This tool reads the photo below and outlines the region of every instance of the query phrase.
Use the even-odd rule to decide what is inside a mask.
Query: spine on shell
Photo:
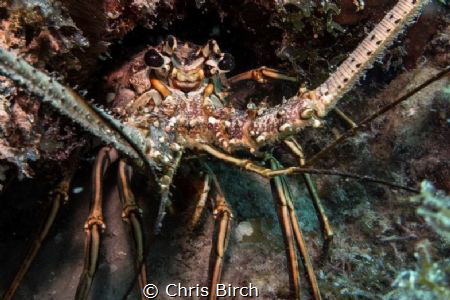
[[[318,112],[319,116],[324,114],[331,109],[338,100],[361,78],[366,70],[372,67],[373,62],[381,56],[386,47],[390,45],[406,25],[415,17],[426,0],[399,0],[397,4],[392,8],[382,20],[369,34],[350,55],[325,82],[315,89],[316,94],[322,103],[323,107],[319,107]]]
[[[10,78],[20,85],[24,86],[26,90],[39,97],[45,102],[50,104],[59,111],[105,142],[111,144],[117,149],[137,161],[142,160],[142,142],[136,132],[137,141],[131,141],[123,131],[131,129],[125,127],[117,120],[99,108],[93,107],[71,89],[66,87],[39,70],[38,70],[22,59],[17,57],[6,49],[0,48],[0,73]]]

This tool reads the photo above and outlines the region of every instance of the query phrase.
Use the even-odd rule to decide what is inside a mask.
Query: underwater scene
[[[2,300],[21,299],[251,299],[272,300],[329,299],[450,300],[450,2],[446,0],[57,0],[0,0],[0,296]]]

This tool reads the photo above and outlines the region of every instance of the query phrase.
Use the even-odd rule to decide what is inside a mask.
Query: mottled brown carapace
[[[320,126],[322,118],[333,108],[335,104],[353,85],[381,54],[385,48],[397,35],[400,30],[417,12],[423,1],[411,1],[403,0],[397,4],[358,47],[324,83],[313,90],[300,90],[297,95],[274,107],[258,107],[242,111],[227,104],[227,81],[223,75],[233,67],[233,60],[230,54],[222,53],[216,42],[211,40],[202,46],[178,40],[171,35],[158,46],[149,48],[136,56],[122,68],[109,77],[113,87],[110,99],[114,99],[114,110],[122,116],[126,124],[139,129],[146,135],[151,131],[159,132],[158,138],[173,149],[195,148],[200,144],[206,144],[217,147],[230,154],[241,148],[256,153],[263,146],[274,143],[298,132],[304,127],[313,126]],[[153,145],[146,153],[155,159],[170,162],[172,154]],[[259,70],[247,78],[264,80],[267,74]],[[275,79],[279,74],[270,76]],[[163,153],[170,154],[164,157]]]

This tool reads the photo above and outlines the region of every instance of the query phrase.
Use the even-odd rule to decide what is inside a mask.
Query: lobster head
[[[234,66],[234,59],[232,55],[227,53],[222,53],[216,41],[210,39],[203,47],[189,42],[182,42],[178,40],[173,36],[168,36],[159,46],[149,49],[145,54],[144,58],[145,62],[154,72],[157,77],[173,88],[188,92],[196,90],[205,79],[210,79],[232,70]]]

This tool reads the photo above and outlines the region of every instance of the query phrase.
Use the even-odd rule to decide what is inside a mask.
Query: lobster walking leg
[[[260,83],[266,83],[269,79],[280,80],[284,80],[293,82],[297,82],[297,78],[288,76],[277,70],[269,68],[263,66],[259,68],[250,70],[239,74],[232,77],[227,80],[231,85],[239,81],[246,80],[254,80]]]
[[[307,249],[306,244],[303,238],[303,234],[300,228],[298,219],[291,198],[287,196],[287,202],[292,225],[297,246],[299,251],[306,271],[306,275],[310,284],[312,290],[313,300],[320,300],[321,298],[320,292],[312,263]]]
[[[67,201],[71,181],[75,173],[77,164],[76,163],[72,163],[64,173],[62,179],[59,183],[56,188],[52,190],[50,194],[51,202],[51,206],[46,220],[37,236],[35,238],[17,273],[8,289],[4,295],[2,300],[9,300],[13,298],[17,289],[22,281],[42,245],[42,244],[46,237],[55,220],[63,201]],[[73,162],[78,161],[74,158]]]
[[[324,242],[322,254],[322,261],[326,261],[334,235],[332,228],[326,215],[320,198],[314,185],[313,180],[310,175],[306,173],[301,173],[311,198],[319,220],[320,222],[324,239]],[[300,166],[304,166],[305,162],[303,150],[296,140],[292,138],[289,139],[284,142],[292,151],[295,154],[299,157],[299,162]]]
[[[294,231],[292,223],[288,206],[288,201],[286,198],[286,192],[282,177],[276,177],[271,180],[271,187],[274,198],[276,203],[278,215],[283,235],[284,240],[286,247],[286,251],[288,260],[290,281],[294,299],[300,299],[299,269],[297,255],[294,243]],[[271,163],[272,168],[276,167],[272,161]]]
[[[357,127],[357,124],[348,116],[343,111],[336,107],[335,106],[334,111],[341,119],[342,119],[352,128]]]
[[[229,84],[233,84],[245,80],[254,80],[259,83],[267,83],[269,79],[276,80],[283,80],[293,82],[298,82],[297,78],[288,76],[281,72],[277,70],[268,68],[264,66],[259,68],[250,70],[236,75],[232,77],[227,80]],[[332,108],[339,117],[340,117],[352,128],[357,126],[355,122],[349,118],[346,114],[336,107]]]
[[[216,221],[215,230],[211,252],[211,259],[209,275],[209,291],[211,291],[207,300],[213,300],[217,299],[217,293],[216,288],[221,279],[224,255],[228,244],[232,214],[230,209],[218,182],[213,173],[211,175],[215,190],[214,197],[214,209],[213,214]]]
[[[204,151],[217,158],[224,161],[237,166],[245,170],[249,171],[254,172],[264,177],[268,177],[272,170],[255,164],[251,161],[246,159],[240,159],[222,152],[218,150],[213,147],[206,144],[197,143],[196,146],[197,149]]]
[[[102,204],[102,198],[103,176],[110,165],[112,163],[117,159],[117,151],[110,147],[104,147],[99,152],[96,158],[92,174],[92,203],[91,210],[84,227],[86,234],[84,253],[85,257],[83,271],[80,278],[75,297],[76,300],[83,300],[87,298],[97,266],[100,241],[100,231],[105,229],[105,225],[103,221]]]
[[[201,191],[197,200],[194,212],[192,217],[190,221],[190,228],[194,228],[197,226],[201,216],[204,210],[207,199],[208,198],[211,187],[211,175],[207,173],[207,174],[204,175],[202,185]]]
[[[303,173],[302,175],[310,195],[321,225],[323,234],[324,241],[322,253],[322,261],[326,261],[328,257],[330,251],[332,240],[333,242],[334,233],[330,224],[328,218],[325,213],[322,203],[315,187],[312,179],[309,174]]]
[[[123,209],[122,218],[130,224],[135,244],[136,258],[136,268],[140,268],[138,277],[139,287],[141,291],[147,284],[147,271],[145,262],[143,262],[144,258],[144,240],[142,226],[140,218],[140,209],[135,200],[135,198],[130,186],[131,169],[124,160],[120,160],[118,173],[119,191],[121,200],[123,204]],[[146,299],[141,292],[142,298],[142,299]]]
[[[221,160],[239,167],[247,171],[253,172],[266,178],[271,178],[279,176],[302,173],[319,174],[339,176],[372,182],[388,186],[399,189],[407,190],[415,193],[419,193],[417,189],[380,179],[368,176],[336,171],[337,170],[318,169],[299,167],[290,167],[274,170],[260,166],[247,159],[241,159],[222,152],[206,144],[198,143],[194,146],[199,150],[204,151]],[[308,165],[307,161],[304,165]]]
[[[321,299],[320,291],[318,285],[311,260],[303,237],[293,203],[292,196],[285,177],[281,176],[271,180],[272,189],[276,191],[276,196],[279,214],[281,218],[283,233],[288,251],[289,254],[291,241],[288,241],[289,232],[283,229],[291,227],[292,232],[291,235],[291,239],[295,238],[296,244],[301,256],[308,280],[311,286],[313,299],[317,300]],[[281,168],[280,164],[275,159],[271,159],[271,168]],[[295,265],[290,256],[291,271]],[[282,215],[279,211],[287,212],[288,216]],[[291,274],[291,279],[295,281],[295,276]],[[293,284],[295,290],[295,283],[298,283],[298,278]],[[296,295],[300,296],[296,291]],[[297,268],[297,274],[298,272],[298,266]]]

